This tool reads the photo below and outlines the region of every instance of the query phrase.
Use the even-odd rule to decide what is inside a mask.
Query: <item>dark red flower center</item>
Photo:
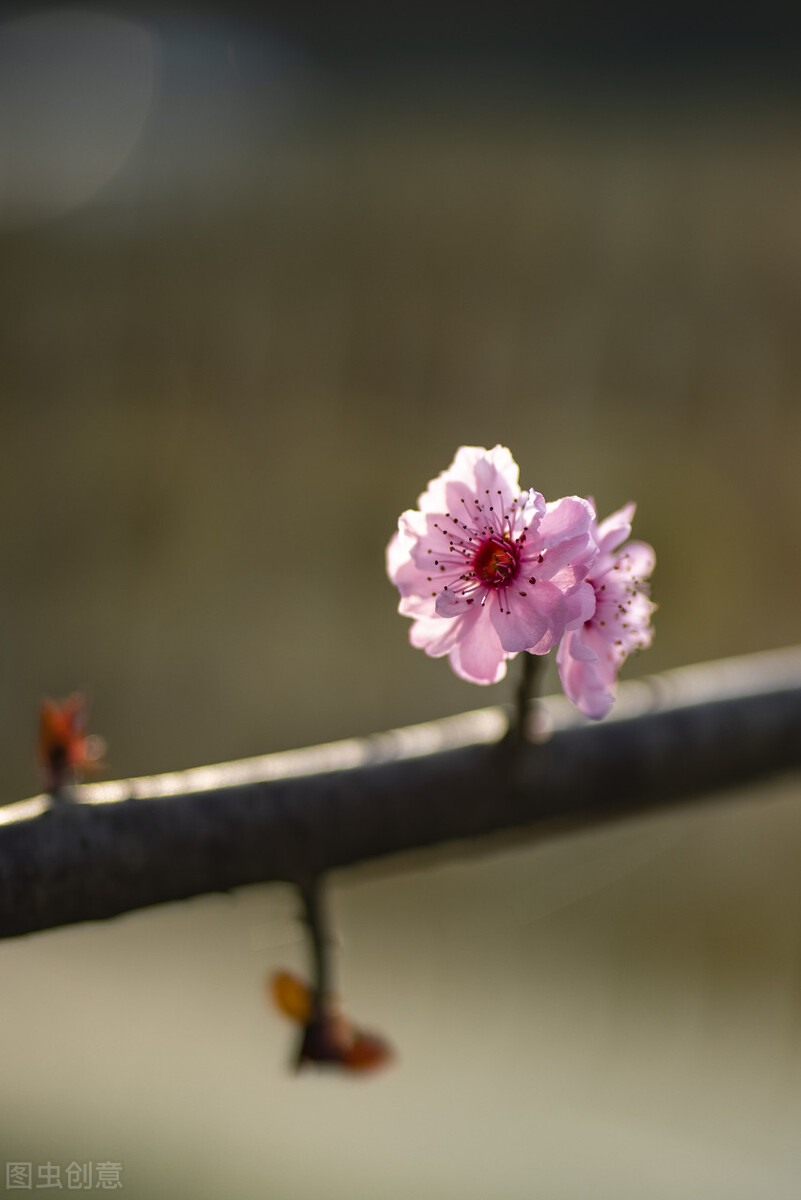
[[[508,538],[492,537],[481,544],[473,558],[472,569],[477,579],[490,587],[499,588],[506,586],[517,573],[519,565],[518,556],[518,549]]]

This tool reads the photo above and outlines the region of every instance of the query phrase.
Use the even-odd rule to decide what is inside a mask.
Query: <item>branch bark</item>
[[[801,646],[785,650],[678,670],[622,686],[614,716],[601,724],[587,725],[561,697],[539,702],[540,725],[547,728],[538,745],[502,741],[508,718],[495,707],[371,737],[160,776],[87,785],[74,790],[70,803],[41,796],[0,809],[0,938],[82,921],[108,918],[138,908],[264,881],[304,882],[326,871],[401,852],[520,827],[536,835],[680,802],[801,765]]]

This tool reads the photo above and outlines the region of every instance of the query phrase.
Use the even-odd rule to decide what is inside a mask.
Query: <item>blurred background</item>
[[[547,495],[594,494],[601,516],[636,499],[636,534],[657,547],[655,646],[625,668],[629,675],[798,641],[801,232],[799,32],[770,5],[724,25],[701,3],[691,25],[669,9],[497,4],[465,13],[273,4],[255,16],[243,6],[5,6],[0,15],[0,733],[2,804],[40,791],[34,735],[40,698],[85,690],[112,776],[156,772],[351,736],[510,699],[512,682],[479,691],[411,647],[382,559],[397,519],[463,444],[508,444],[521,467],[521,481]],[[401,1065],[371,1083],[288,1076],[291,1035],[265,1005],[261,981],[268,968],[305,961],[292,895],[268,887],[5,944],[0,1141],[6,1160],[122,1160],[125,1191],[134,1196],[407,1197],[796,1196],[801,1055],[797,780],[786,780],[712,808],[471,860],[347,873],[334,887],[348,1006],[399,1043]]]

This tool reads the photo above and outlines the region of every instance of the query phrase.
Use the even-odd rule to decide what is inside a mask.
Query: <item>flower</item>
[[[389,579],[400,591],[399,613],[414,619],[409,640],[432,657],[448,655],[453,670],[462,678],[480,684],[497,683],[506,673],[506,661],[522,650],[542,655],[556,646],[573,611],[567,599],[580,588],[597,553],[590,531],[595,512],[589,502],[574,495],[547,505],[540,492],[519,490],[517,466],[508,449],[499,445],[490,450],[477,447],[460,447],[450,467],[430,483],[418,502],[420,509],[404,512],[386,553]]]
[[[72,782],[84,771],[96,769],[105,751],[105,743],[101,737],[85,734],[86,710],[85,698],[80,694],[74,693],[60,703],[47,699],[41,704],[39,728],[39,755],[49,792],[55,792]]]
[[[344,1015],[328,1003],[315,1003],[311,990],[307,984],[290,973],[281,971],[274,974],[269,983],[271,998],[282,1013],[303,1026],[303,1034],[297,1057],[298,1068],[308,1062],[338,1066],[350,1072],[362,1072],[371,1070],[391,1062],[394,1055],[389,1043],[378,1035],[366,1032],[353,1026]]]
[[[649,618],[656,607],[647,596],[647,580],[655,565],[655,554],[650,546],[641,542],[624,542],[630,534],[635,505],[631,502],[593,529],[599,552],[585,584],[573,597],[576,613],[559,645],[557,660],[562,685],[568,698],[588,717],[599,720],[608,714],[614,701],[618,671],[630,652],[650,645],[653,634]]]

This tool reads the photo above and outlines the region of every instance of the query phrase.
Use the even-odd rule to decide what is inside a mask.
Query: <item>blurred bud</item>
[[[84,773],[98,768],[106,748],[102,737],[85,734],[86,714],[85,698],[80,694],[74,693],[60,703],[47,699],[43,701],[40,712],[39,731],[39,756],[48,791],[55,792],[74,782]]]
[[[354,1027],[348,1019],[328,1002],[315,1003],[312,991],[307,984],[287,972],[278,972],[271,977],[269,989],[270,997],[282,1013],[303,1026],[303,1035],[297,1058],[297,1067],[309,1062],[335,1066],[351,1072],[366,1072],[390,1063],[394,1058],[392,1047],[381,1037]]]

